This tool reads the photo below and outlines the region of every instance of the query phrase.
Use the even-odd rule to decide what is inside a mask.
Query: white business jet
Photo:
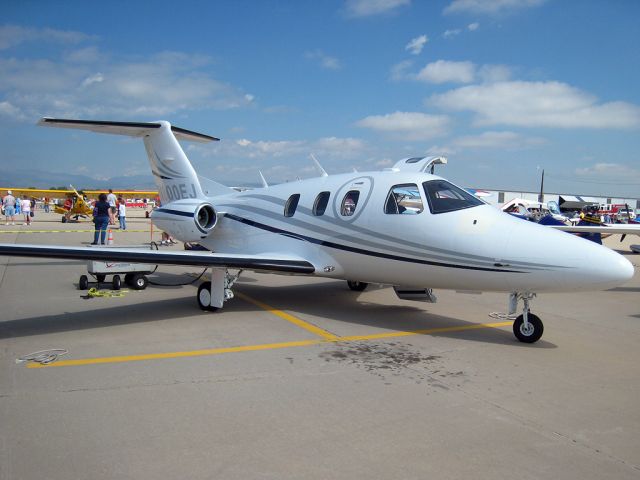
[[[363,291],[369,283],[392,285],[399,298],[434,302],[433,288],[462,290],[509,292],[510,313],[515,313],[521,300],[524,308],[514,323],[514,334],[521,342],[534,343],[543,334],[543,322],[529,310],[535,293],[606,289],[625,283],[635,274],[632,264],[618,253],[595,243],[507,215],[440,177],[426,172],[435,164],[447,161],[441,158],[408,158],[381,172],[356,172],[322,177],[239,192],[197,175],[177,140],[207,142],[219,139],[180,128],[165,121],[145,123],[76,120],[43,118],[38,125],[142,137],[163,205],[152,213],[152,223],[184,242],[197,242],[213,252],[195,251],[176,252],[100,248],[1,244],[0,255],[122,261],[158,264],[205,266],[211,268],[211,279],[198,287],[197,302],[203,310],[216,310],[233,297],[231,288],[238,276],[228,272],[236,269],[306,275],[347,280],[351,290]]]

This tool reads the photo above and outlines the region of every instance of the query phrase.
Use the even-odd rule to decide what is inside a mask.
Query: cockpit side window
[[[294,194],[289,197],[289,198],[285,206],[284,212],[284,216],[287,217],[291,217],[294,215],[297,208],[300,197],[300,194]]]
[[[356,190],[349,190],[345,195],[342,202],[341,206],[341,210],[340,212],[342,216],[352,216],[355,212],[358,201],[360,194],[360,192]]]
[[[393,186],[390,190],[385,203],[384,210],[386,214],[403,214],[407,215],[418,214],[423,211],[423,202],[418,188],[416,184],[404,184]]]
[[[444,180],[433,180],[422,183],[424,188],[431,213],[436,214],[444,213],[473,207],[484,204],[484,202],[462,189]]]

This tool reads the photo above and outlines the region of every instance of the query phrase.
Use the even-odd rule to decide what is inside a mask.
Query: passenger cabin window
[[[330,196],[330,192],[326,191],[322,192],[316,197],[313,208],[313,215],[320,216],[324,215],[326,209],[329,201]]]
[[[298,203],[300,198],[300,194],[294,194],[289,197],[289,198],[286,203],[284,211],[284,216],[287,217],[292,217],[294,214],[297,208]]]
[[[403,184],[401,185],[397,185],[391,188],[386,200],[384,210],[386,214],[398,214],[413,215],[421,213],[423,210],[423,202],[418,188],[416,184]]]
[[[356,190],[350,190],[345,196],[342,202],[341,209],[341,216],[352,216],[355,212],[359,197],[360,192]]]
[[[436,214],[449,212],[473,207],[484,204],[484,202],[462,189],[444,180],[434,180],[432,181],[424,182],[423,185],[431,213]]]

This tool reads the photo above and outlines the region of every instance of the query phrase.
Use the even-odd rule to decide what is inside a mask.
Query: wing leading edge
[[[640,225],[632,224],[634,225],[624,224],[611,224],[607,225],[593,225],[595,226],[585,225],[572,226],[562,225],[548,225],[552,228],[563,231],[575,233],[591,233],[614,234],[633,234],[640,235]]]
[[[76,247],[0,244],[0,255],[11,256],[70,259],[76,260],[117,261],[132,263],[154,264],[228,268],[301,274],[311,274],[315,272],[315,267],[309,262],[298,257],[281,255],[245,255],[190,251],[180,252],[118,248],[117,249],[105,248]]]

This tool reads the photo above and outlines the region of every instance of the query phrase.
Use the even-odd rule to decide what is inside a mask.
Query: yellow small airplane
[[[61,205],[53,205],[53,211],[61,215],[62,224],[72,221],[77,221],[81,218],[88,218],[92,216],[93,212],[93,207],[90,198],[97,199],[100,193],[107,193],[103,190],[85,190],[80,192],[70,185],[70,190],[39,189],[25,188],[0,188],[0,195],[4,194],[8,191],[12,191],[13,196],[20,198],[25,195],[29,198],[55,198],[60,199],[65,197],[65,202]],[[123,195],[149,198],[154,198],[158,196],[158,191],[149,191],[119,190],[115,194],[119,196]]]

